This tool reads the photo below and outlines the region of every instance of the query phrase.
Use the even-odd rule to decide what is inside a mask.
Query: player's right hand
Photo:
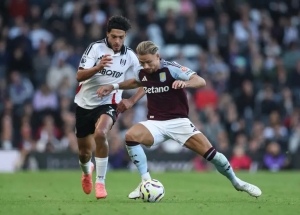
[[[103,97],[111,93],[114,89],[113,90],[113,85],[107,85],[105,86],[101,86],[97,91],[97,93],[98,97],[102,99]]]
[[[130,99],[122,99],[120,103],[118,104],[117,108],[116,112],[117,110],[117,114],[118,114],[122,113],[131,108],[134,104]]]
[[[100,61],[96,66],[98,69],[98,70],[102,70],[106,67],[110,67],[110,64],[114,63],[112,62],[112,58],[110,54],[105,54],[107,55],[104,55]]]

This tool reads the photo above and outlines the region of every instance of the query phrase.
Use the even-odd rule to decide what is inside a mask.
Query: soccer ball
[[[140,198],[145,202],[159,202],[164,196],[165,192],[164,187],[162,184],[162,183],[155,179],[149,179],[141,184],[140,189]]]

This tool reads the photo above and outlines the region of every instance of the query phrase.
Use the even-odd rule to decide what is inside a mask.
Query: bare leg
[[[92,190],[93,186],[92,177],[92,171],[94,167],[91,161],[91,159],[93,147],[94,142],[93,135],[89,135],[83,138],[77,138],[79,151],[79,163],[83,173],[82,178],[82,187],[83,191],[87,194],[90,194]]]
[[[102,115],[101,115],[96,123],[95,127],[96,127],[94,134],[94,138],[96,143],[95,157],[96,167],[96,174],[97,174],[96,178],[96,182],[99,182],[103,184],[105,183],[105,179],[106,175],[108,160],[108,151],[109,153],[107,138],[107,134],[108,132],[111,128],[113,124],[113,120],[112,119],[109,115],[105,114],[104,114]]]
[[[89,174],[90,170],[90,162],[92,154],[93,146],[94,142],[93,135],[89,135],[83,138],[77,138],[78,145],[79,151],[79,159],[82,170],[85,174]]]

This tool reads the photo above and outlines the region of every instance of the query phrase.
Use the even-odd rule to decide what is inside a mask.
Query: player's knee
[[[94,139],[95,137],[96,143],[100,140],[101,141],[105,141],[107,136],[106,132],[102,130],[96,130],[94,134]]]
[[[128,142],[138,142],[138,141],[135,134],[133,132],[129,131],[127,131],[125,135],[125,141]]]

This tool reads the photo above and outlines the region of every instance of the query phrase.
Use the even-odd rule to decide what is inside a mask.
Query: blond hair
[[[156,44],[151,41],[144,41],[140,43],[139,43],[136,49],[137,54],[142,55],[152,54],[153,55],[157,53],[159,48]]]

